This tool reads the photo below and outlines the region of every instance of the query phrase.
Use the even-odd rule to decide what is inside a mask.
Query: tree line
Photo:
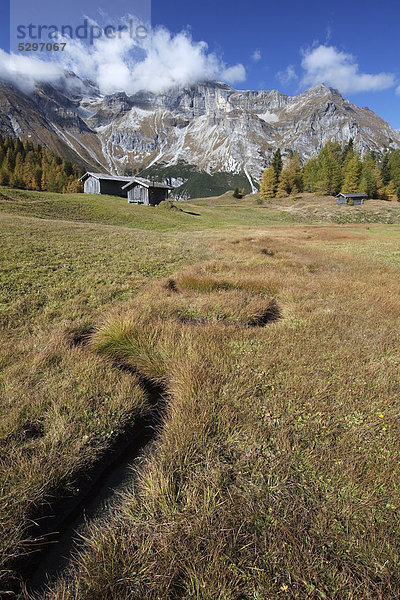
[[[283,160],[280,148],[275,152],[269,166],[264,170],[260,183],[260,197],[264,199],[289,196],[303,191],[317,193],[323,195],[336,195],[341,192],[360,192],[366,194],[370,198],[386,200],[400,200],[400,150],[389,150],[380,157],[375,152],[366,151],[362,157],[355,149],[351,139],[344,147],[337,142],[331,141],[325,144],[316,157],[310,159],[302,166],[298,152],[291,153]]]
[[[52,151],[40,145],[34,146],[30,140],[22,141],[17,138],[0,136],[0,185],[24,189],[65,193],[75,193],[83,191],[83,186],[78,180],[83,173],[76,165],[60,157]]]

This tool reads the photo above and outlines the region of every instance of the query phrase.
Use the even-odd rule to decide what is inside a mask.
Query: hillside
[[[283,223],[294,224],[305,223],[381,223],[394,224],[400,222],[400,203],[377,200],[368,200],[362,207],[336,206],[336,198],[307,193],[292,197],[261,201],[258,194],[250,194],[239,200],[230,192],[215,197],[194,199],[189,202],[169,202],[149,210],[147,206],[129,205],[125,199],[117,197],[80,194],[63,194],[44,192],[36,192],[0,187],[0,210],[12,215],[28,215],[42,219],[49,219],[88,223],[98,223],[142,230],[167,231],[200,231],[210,229],[230,228],[240,226],[265,226]]]

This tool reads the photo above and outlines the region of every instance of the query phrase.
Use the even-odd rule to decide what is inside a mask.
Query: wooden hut
[[[158,182],[139,177],[133,177],[128,183],[124,185],[123,190],[127,192],[128,202],[153,206],[157,205],[162,201],[168,198],[169,191],[173,189],[173,187],[165,183]]]
[[[367,195],[362,193],[341,193],[336,196],[337,205],[348,205],[346,204],[355,205],[362,205],[367,197]]]
[[[122,187],[132,180],[132,177],[122,176],[115,176],[106,174],[87,172],[80,178],[80,181],[84,182],[84,193],[99,194],[112,195],[116,196],[127,197],[127,193]]]
[[[128,203],[134,203],[154,206],[168,198],[168,192],[174,188],[166,183],[153,181],[145,178],[128,176],[116,176],[98,173],[86,172],[80,179],[84,184],[84,193],[113,195],[128,198]]]

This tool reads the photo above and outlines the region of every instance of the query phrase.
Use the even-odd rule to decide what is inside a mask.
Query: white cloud
[[[319,46],[308,50],[303,53],[302,66],[305,72],[301,82],[304,87],[324,83],[337,89],[342,93],[350,93],[370,91],[375,91],[387,89],[395,85],[395,76],[390,73],[367,74],[359,72],[359,67],[354,56],[341,51],[332,46],[320,45]]]
[[[0,79],[14,84],[19,88],[26,92],[32,91],[38,81],[45,82],[53,82],[57,80],[61,80],[64,76],[64,71],[59,65],[41,60],[36,57],[29,57],[22,55],[9,54],[0,49]]]
[[[253,52],[252,56],[252,60],[255,62],[256,62],[260,61],[262,57],[261,52],[259,49],[257,49]]]
[[[246,79],[246,69],[240,64],[228,66],[215,54],[208,51],[207,43],[203,41],[197,42],[193,41],[189,33],[183,32],[173,35],[163,27],[150,31],[145,39],[132,38],[127,30],[113,38],[102,37],[94,41],[93,45],[88,45],[77,39],[68,39],[64,52],[58,52],[54,59],[58,62],[49,62],[23,56],[0,54],[0,78],[12,81],[23,89],[24,79],[28,77],[30,89],[38,82],[58,80],[64,70],[69,70],[81,77],[88,77],[97,83],[103,94],[124,91],[129,94],[142,90],[158,93],[171,87],[192,85],[200,81],[215,80],[223,80],[232,84]]]
[[[278,72],[276,76],[280,81],[283,84],[287,84],[291,81],[298,79],[295,69],[293,65],[288,65],[286,69],[283,71]]]
[[[243,65],[239,63],[233,66],[229,67],[225,69],[221,72],[220,77],[222,80],[232,84],[234,83],[243,82],[246,78],[246,73],[245,69]]]
[[[399,95],[400,95],[400,84],[396,89],[396,94]]]

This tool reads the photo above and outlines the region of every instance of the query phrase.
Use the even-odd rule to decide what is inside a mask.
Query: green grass
[[[160,238],[157,233],[108,226],[91,223],[74,223],[66,221],[17,216],[2,213],[0,217],[0,239],[2,258],[2,270],[0,276],[0,321],[4,327],[17,332],[19,325],[26,325],[30,331],[39,330],[53,321],[85,318],[105,308],[110,303],[128,298],[149,278],[167,275],[176,264],[190,262],[190,256],[195,256],[197,244],[192,245],[190,239],[183,239],[179,246],[175,239],[168,236]]]
[[[255,226],[261,223],[269,224],[287,222],[292,222],[289,216],[277,211],[262,212],[255,206],[245,205],[233,213],[227,205],[217,209],[199,205],[193,206],[187,203],[176,203],[181,210],[169,210],[162,207],[150,207],[128,204],[126,199],[110,196],[82,194],[61,194],[42,192],[30,192],[4,188],[0,188],[0,210],[10,214],[34,216],[40,218],[98,223],[138,229],[164,232],[171,231],[194,231],[244,225]]]
[[[348,207],[336,206],[334,198],[304,194],[294,198],[266,201],[261,205],[257,205],[258,194],[246,196],[242,199],[235,199],[231,191],[217,197],[194,199],[189,202],[176,202],[175,207],[181,210],[171,210],[161,205],[157,207],[150,207],[128,204],[125,198],[86,194],[63,194],[26,191],[0,187],[0,211],[9,214],[33,216],[39,218],[94,223],[159,232],[185,232],[237,227],[247,227],[305,223],[368,224],[391,224],[400,223],[400,203],[370,200],[362,207]]]

